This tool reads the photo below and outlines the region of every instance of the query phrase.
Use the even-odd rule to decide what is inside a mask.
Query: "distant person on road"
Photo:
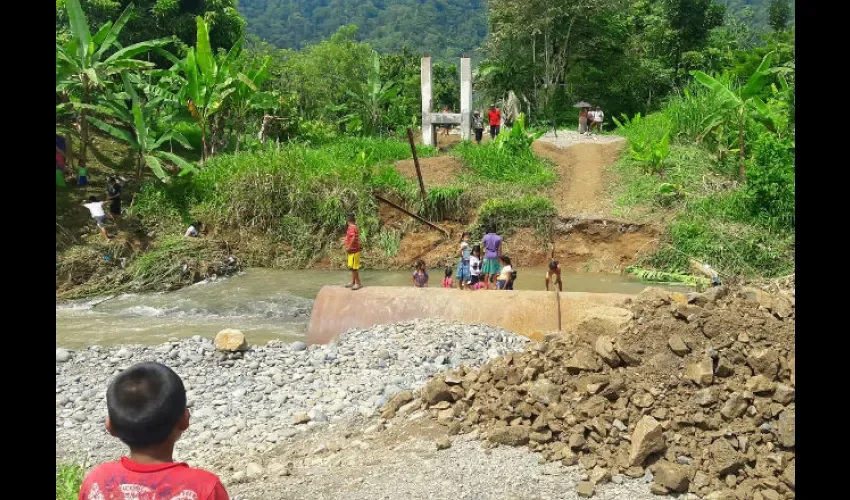
[[[459,259],[457,272],[458,288],[462,290],[470,281],[470,269],[471,247],[469,243],[469,232],[463,232],[458,247],[458,253]]]
[[[362,288],[359,275],[361,248],[359,236],[359,231],[355,223],[355,216],[352,212],[345,217],[348,225],[345,240],[345,247],[347,255],[347,261],[348,267],[351,271],[351,283],[345,286],[354,290]]]
[[[500,259],[504,265],[501,270],[497,282],[497,286],[499,290],[513,290],[513,283],[515,279],[515,273],[512,266],[511,260],[508,256],[504,255],[500,257]]]
[[[593,113],[592,130],[596,129],[598,133],[601,133],[602,128],[602,124],[604,120],[604,113],[598,105]]]
[[[474,131],[476,144],[480,144],[481,143],[483,136],[484,127],[483,123],[483,119],[479,110],[475,110],[473,114],[472,125]]]
[[[444,134],[442,135],[448,136],[452,126],[451,124],[447,124],[443,125],[444,129]],[[442,112],[444,114],[450,114],[451,110],[449,106],[445,106]]]
[[[553,259],[549,263],[547,272],[545,278],[545,283],[547,292],[551,283],[554,290],[554,286],[557,285],[558,291],[562,291],[561,269],[558,261]]]
[[[501,267],[499,260],[502,255],[502,245],[503,241],[502,237],[496,234],[496,229],[494,224],[490,224],[488,228],[487,234],[483,237],[482,244],[485,250],[484,259],[482,270],[484,277],[485,288],[489,290],[492,278],[499,274]]]
[[[416,262],[413,274],[413,283],[414,287],[421,288],[427,287],[429,278],[425,262],[421,258]]]
[[[110,216],[117,225],[120,221],[121,211],[121,195],[122,187],[117,178],[115,177],[109,177],[107,187],[107,201],[111,202],[110,205]]]
[[[118,374],[109,385],[106,394],[107,417],[105,421],[106,430],[129,447],[131,453],[118,461],[103,463],[87,474],[81,486],[79,496],[80,500],[139,498],[227,500],[229,495],[216,475],[201,469],[191,468],[188,464],[174,461],[174,445],[190,425],[190,416],[184,384],[173,370],[159,363],[148,362],[134,365]]]
[[[200,236],[200,232],[202,228],[202,222],[196,221],[189,226],[185,233],[186,237],[198,238]]]
[[[103,207],[104,201],[100,201],[94,196],[90,196],[87,202],[82,205],[89,210],[93,219],[94,219],[101,235],[104,241],[109,241],[109,236],[105,227],[106,219],[106,215]]]
[[[481,249],[480,245],[475,245],[472,249],[470,257],[470,279],[468,283],[468,286],[475,290],[479,289],[481,285],[480,281],[481,267],[482,269],[481,258]]]
[[[489,123],[490,129],[490,135],[491,139],[495,139],[498,135],[500,131],[501,115],[500,111],[495,104],[491,104],[489,109],[488,116]]]
[[[583,134],[587,131],[588,113],[588,108],[582,107],[579,112],[579,134]]]

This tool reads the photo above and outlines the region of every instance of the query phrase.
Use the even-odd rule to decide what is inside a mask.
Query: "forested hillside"
[[[487,35],[487,0],[239,0],[238,9],[248,22],[248,32],[282,48],[297,48],[326,39],[344,25],[353,24],[358,26],[358,40],[368,42],[381,53],[398,51],[405,46],[417,52],[429,52],[441,58],[454,57],[480,46]],[[770,0],[714,0],[727,7],[727,12],[755,29],[767,29],[769,20],[768,8]]]
[[[405,46],[418,52],[427,51],[440,58],[458,56],[462,53],[479,47],[487,34],[487,0],[240,0],[238,8],[248,22],[248,32],[257,36],[279,47],[297,48],[326,39],[344,25],[353,24],[358,26],[358,39],[369,42],[378,52],[394,52]]]

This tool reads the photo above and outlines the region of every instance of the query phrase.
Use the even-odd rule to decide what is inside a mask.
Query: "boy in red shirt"
[[[107,388],[108,417],[105,424],[108,432],[129,446],[130,454],[119,461],[99,465],[86,476],[80,491],[79,500],[124,500],[129,499],[150,500],[229,500],[228,494],[216,475],[200,469],[191,468],[185,463],[173,462],[173,450],[176,442],[189,425],[189,411],[186,406],[186,393],[182,380],[173,370],[161,364],[149,362],[135,365],[120,373]]]
[[[362,288],[359,277],[360,255],[361,249],[359,237],[359,231],[355,223],[355,215],[350,213],[345,217],[348,224],[345,240],[345,247],[347,255],[347,261],[348,267],[351,271],[352,281],[345,287],[354,290]]]

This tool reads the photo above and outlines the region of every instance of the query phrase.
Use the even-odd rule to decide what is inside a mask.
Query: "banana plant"
[[[651,174],[658,174],[662,180],[664,176],[665,167],[664,163],[670,154],[669,145],[670,132],[668,130],[661,139],[657,141],[649,140],[641,140],[629,139],[630,147],[630,152],[633,159],[644,162],[644,168]]]
[[[108,117],[103,120],[90,116],[91,123],[104,132],[129,145],[136,155],[137,167],[137,179],[141,181],[143,168],[146,164],[160,180],[167,182],[170,178],[163,166],[163,162],[170,162],[181,168],[180,176],[196,172],[197,168],[193,164],[174,154],[159,149],[168,142],[173,140],[178,142],[186,148],[191,149],[190,143],[172,127],[176,123],[174,107],[160,118],[161,123],[168,124],[166,130],[160,131],[154,125],[154,117],[164,109],[170,109],[165,106],[166,98],[162,96],[154,96],[148,99],[142,100],[128,72],[122,72],[123,92],[115,93],[111,103],[91,109]],[[106,121],[122,123],[127,129]]]
[[[763,60],[744,86],[737,90],[700,71],[691,71],[696,81],[708,88],[718,97],[719,105],[714,112],[705,119],[703,137],[719,127],[733,126],[738,132],[739,174],[739,181],[744,182],[746,174],[746,154],[744,134],[747,120],[752,118],[762,123],[771,131],[775,131],[775,126],[769,108],[759,96],[762,91],[768,84],[772,77],[771,67],[774,52],[770,52],[764,56]]]
[[[121,31],[129,19],[134,5],[129,4],[114,23],[110,21],[102,25],[96,33],[92,34],[79,0],[64,0],[64,7],[67,13],[72,35],[65,43],[56,42],[56,62],[57,94],[67,96],[67,102],[57,105],[57,115],[73,110],[78,112],[81,142],[80,151],[81,158],[85,158],[89,139],[89,127],[87,109],[83,106],[75,106],[76,102],[85,105],[94,104],[98,100],[94,93],[102,91],[112,84],[112,77],[126,70],[145,70],[153,68],[153,63],[134,58],[151,50],[170,58],[174,57],[161,48],[173,41],[169,39],[161,39],[142,42],[125,47],[121,47],[117,40]]]
[[[226,55],[218,61],[211,48],[208,27],[203,18],[199,16],[196,18],[197,28],[197,37],[196,46],[189,48],[185,58],[178,66],[186,83],[184,90],[185,102],[192,116],[200,127],[202,143],[202,163],[214,153],[211,139],[211,118],[218,112],[231,94],[236,90],[233,67],[233,63],[241,50],[242,39],[238,40]]]
[[[398,89],[392,81],[382,83],[380,79],[380,60],[377,52],[372,51],[372,66],[369,73],[366,86],[359,94],[349,90],[347,91],[363,114],[362,124],[367,133],[374,133],[378,128],[385,113],[388,104],[398,94]]]

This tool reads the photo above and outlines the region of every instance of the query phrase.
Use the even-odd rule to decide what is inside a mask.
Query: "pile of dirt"
[[[463,167],[459,160],[452,156],[436,156],[434,157],[419,158],[420,168],[426,188],[452,185],[455,181],[458,174],[462,171]],[[399,161],[395,163],[396,170],[402,175],[410,179],[416,179],[417,176],[413,159]]]
[[[526,445],[548,460],[585,466],[589,481],[579,485],[580,494],[593,494],[593,486],[626,477],[651,476],[653,493],[690,492],[712,500],[758,500],[789,499],[795,497],[795,302],[793,290],[770,294],[756,288],[723,286],[685,296],[651,287],[627,304],[634,318],[621,328],[605,328],[605,322],[584,322],[577,334],[568,338],[552,335],[543,342],[531,344],[526,351],[500,357],[478,369],[463,367],[435,378],[416,394],[401,393],[384,407],[383,418],[392,418],[400,407],[420,406],[452,433],[477,432],[486,445]]]

